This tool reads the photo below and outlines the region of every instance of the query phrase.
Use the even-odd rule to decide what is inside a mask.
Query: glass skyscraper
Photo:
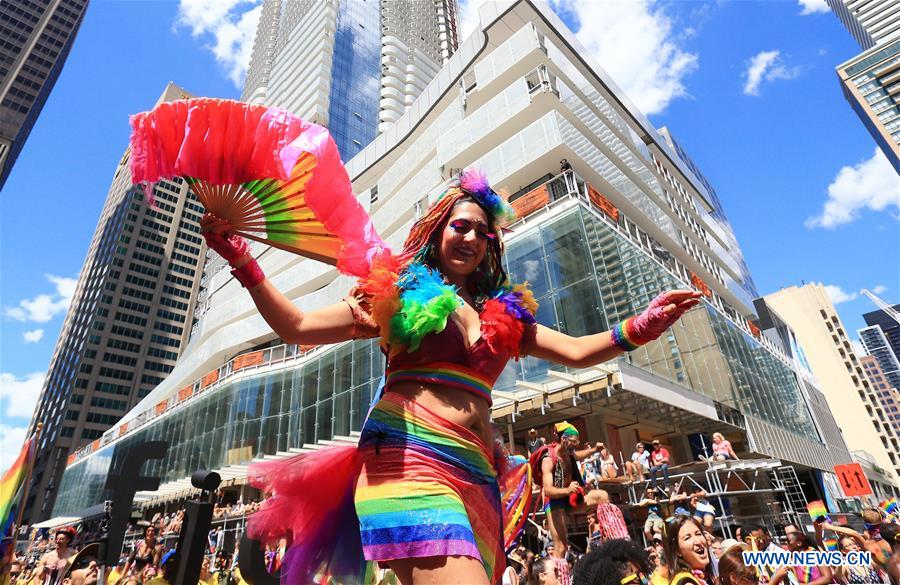
[[[59,0],[40,2],[25,0],[4,0],[0,5],[0,80],[0,191],[58,77],[71,49],[88,5],[88,0]]]
[[[242,96],[243,100],[284,108],[304,118],[328,127],[334,137],[344,162],[349,160],[369,144],[386,125],[378,126],[385,106],[391,113],[390,122],[403,113],[437,72],[442,59],[446,60],[456,48],[456,0],[442,0],[423,2],[404,0],[265,0]],[[399,102],[384,103],[381,94],[395,92],[398,85],[402,88]],[[395,61],[397,46],[414,47],[414,51],[402,52],[401,63]]]

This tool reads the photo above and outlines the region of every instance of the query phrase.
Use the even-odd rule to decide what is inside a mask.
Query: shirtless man
[[[883,517],[880,510],[873,508],[867,508],[862,511],[862,516],[866,529],[865,534],[861,534],[847,527],[838,526],[825,522],[816,525],[817,531],[817,537],[820,531],[819,526],[821,526],[821,530],[832,530],[838,534],[852,537],[862,549],[871,553],[873,563],[883,569],[887,568],[889,558],[892,554],[892,547],[881,535],[882,528],[890,525],[883,522]]]
[[[892,553],[886,563],[886,570],[889,576],[892,585],[900,585],[900,525],[892,524],[885,524],[881,531],[884,541],[891,545]]]
[[[583,502],[583,481],[577,468],[576,462],[600,451],[604,446],[600,443],[582,450],[576,450],[580,442],[578,430],[566,421],[556,424],[556,429],[560,443],[548,445],[548,450],[541,460],[542,483],[544,499],[544,509],[548,519],[548,525],[554,544],[554,557],[561,574],[560,583],[566,585],[570,582],[565,558],[568,549],[567,530],[567,511],[573,508],[571,500],[574,494],[580,493],[582,497],[574,496]]]
[[[64,576],[73,556],[77,553],[70,545],[76,536],[75,528],[67,526],[60,528],[56,531],[55,540],[56,548],[42,556],[37,565],[35,576],[35,585],[57,585],[62,583]]]

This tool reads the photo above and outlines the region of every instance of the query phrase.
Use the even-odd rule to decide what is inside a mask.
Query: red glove
[[[206,241],[208,246],[214,250],[228,262],[233,265],[242,257],[250,252],[250,247],[244,238],[238,235],[227,232],[216,233],[211,231],[203,231],[202,234]]]
[[[669,293],[662,293],[653,299],[645,311],[629,320],[630,329],[629,334],[643,344],[656,339],[662,335],[683,313],[669,298]]]
[[[251,258],[230,273],[246,288],[252,288],[264,280],[265,276],[255,259],[250,256],[250,247],[244,238],[238,235],[229,233],[227,221],[221,219],[210,213],[206,213],[201,220],[201,232],[206,241],[208,246],[214,250],[233,266],[246,256]]]

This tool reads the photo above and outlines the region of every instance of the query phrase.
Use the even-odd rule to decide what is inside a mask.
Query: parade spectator
[[[677,516],[666,525],[665,554],[669,578],[668,585],[709,585],[713,583],[710,567],[709,544],[699,524],[692,518],[688,516]]]
[[[663,478],[664,489],[669,489],[669,467],[671,463],[671,458],[668,450],[662,447],[659,440],[654,440],[652,444],[653,446],[653,451],[651,454],[651,466],[650,470],[651,486],[654,490],[658,487],[657,476],[661,471]]]
[[[759,585],[761,581],[757,570],[753,567],[745,564],[743,558],[743,553],[750,549],[747,545],[733,540],[734,544],[725,549],[719,559],[718,565],[719,585]]]
[[[869,508],[862,511],[862,517],[865,527],[865,533],[862,534],[848,527],[835,525],[827,521],[815,524],[817,536],[821,541],[822,530],[830,530],[842,536],[848,536],[854,539],[862,550],[870,552],[876,565],[882,569],[886,569],[888,560],[891,555],[891,550],[890,546],[881,533],[883,525],[883,518],[879,509]]]
[[[628,477],[632,482],[639,481],[643,481],[645,472],[646,474],[650,468],[650,453],[647,451],[643,442],[636,443],[636,450],[631,456],[631,460],[626,463],[626,473]]]
[[[717,461],[733,460],[737,460],[740,458],[734,452],[730,441],[726,440],[722,434],[722,433],[717,432],[713,434],[713,459]]]
[[[551,555],[535,557],[529,571],[531,578],[532,585],[560,585],[559,572],[555,558]]]
[[[651,488],[647,488],[642,500],[636,504],[636,507],[645,507],[649,512],[644,524],[644,534],[648,542],[652,542],[655,535],[662,535],[663,528],[664,524],[659,503],[656,497],[655,491]]]
[[[720,537],[715,537],[709,540],[710,544],[709,548],[713,558],[717,559],[721,557],[725,549],[723,543],[724,543],[724,539]]]
[[[43,555],[38,562],[35,574],[35,579],[39,585],[60,585],[76,551],[70,546],[77,534],[73,526],[58,528],[55,534],[55,549]]]
[[[616,505],[611,503],[609,495],[605,490],[595,490],[590,492],[591,500],[586,499],[586,503],[596,503],[596,519],[600,542],[617,539],[623,539],[628,540],[630,537],[621,509]]]
[[[121,578],[126,574],[126,566],[128,562],[128,557],[121,557],[118,561],[115,567],[112,568],[107,576],[107,585],[116,585]]]
[[[136,544],[129,559],[128,565],[126,567],[126,574],[135,573],[140,575],[145,567],[149,565],[157,566],[161,559],[163,551],[163,545],[157,541],[157,527],[152,524],[144,528],[143,539]]]
[[[761,525],[755,525],[750,528],[745,539],[751,545],[751,549],[754,549],[753,545],[755,542],[755,550],[770,552],[784,551],[785,549],[777,545],[772,541],[771,536],[767,528]]]
[[[774,573],[770,581],[770,585],[777,585],[786,579],[787,572],[793,571],[797,583],[801,585],[827,585],[832,583],[833,573],[830,567],[826,565],[820,566],[811,566],[779,567]],[[788,538],[788,547],[790,551],[795,552],[813,551],[816,550],[807,535],[800,533],[792,533]]]
[[[646,552],[630,540],[614,539],[605,542],[596,549],[585,554],[575,566],[572,581],[573,585],[641,585],[646,582],[652,570]]]
[[[886,565],[886,571],[890,579],[892,585],[900,585],[900,525],[894,524],[887,524],[881,530],[881,535],[884,540],[891,548],[891,554],[888,558]]]
[[[529,455],[535,452],[541,447],[546,444],[545,438],[538,436],[536,429],[532,428],[528,432],[527,448]]]
[[[600,477],[604,480],[614,480],[618,474],[618,466],[613,457],[605,446],[603,446],[600,451],[599,455],[600,471]]]
[[[835,575],[841,583],[850,584],[869,584],[884,583],[886,578],[884,574],[875,567],[874,563],[867,566],[840,566],[835,568]],[[853,537],[844,535],[840,537],[838,544],[840,551],[845,555],[851,552],[860,552],[862,549]]]
[[[693,510],[693,517],[699,521],[706,531],[710,531],[713,527],[716,514],[716,509],[708,500],[706,492],[701,488],[697,487],[692,491],[690,503]]]

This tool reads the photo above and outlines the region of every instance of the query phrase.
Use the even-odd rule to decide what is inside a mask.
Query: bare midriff
[[[414,401],[451,422],[467,428],[480,437],[488,449],[492,449],[493,437],[490,416],[490,407],[484,399],[471,393],[454,388],[443,387],[438,385],[428,385],[411,382],[399,382],[390,386],[387,391],[404,397]]]

